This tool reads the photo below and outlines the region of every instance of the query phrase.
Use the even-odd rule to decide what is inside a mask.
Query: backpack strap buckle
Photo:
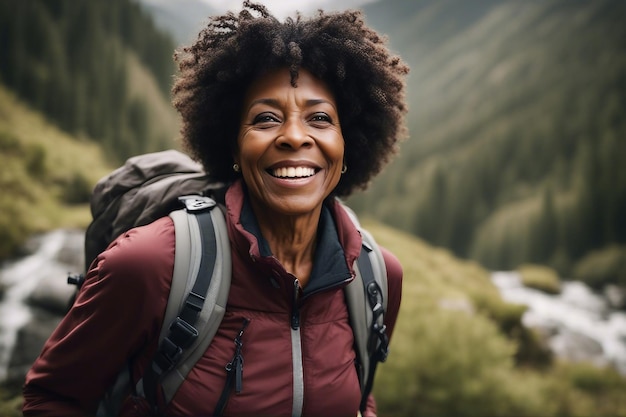
[[[171,369],[181,356],[184,349],[191,345],[198,336],[198,331],[188,323],[179,317],[171,323],[169,336],[163,339],[156,353],[153,366],[156,365],[154,371],[159,376]]]
[[[182,202],[188,212],[199,212],[211,209],[217,205],[216,201],[209,197],[198,195],[187,195],[185,196],[181,196],[177,199]]]

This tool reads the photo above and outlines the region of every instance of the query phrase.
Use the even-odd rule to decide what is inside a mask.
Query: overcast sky
[[[300,0],[296,1],[292,0],[256,0],[256,2],[264,4],[269,10],[273,14],[277,17],[282,18],[294,15],[295,10],[298,10],[305,14],[310,14],[318,9],[329,10],[341,10],[351,8],[358,8],[364,4],[372,2],[376,0]],[[219,12],[223,12],[231,10],[236,11],[240,10],[244,0],[201,0],[213,6]]]

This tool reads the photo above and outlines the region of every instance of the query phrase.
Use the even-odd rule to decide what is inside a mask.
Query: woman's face
[[[340,180],[344,154],[344,142],[339,122],[338,111],[333,94],[323,82],[304,69],[300,69],[296,87],[291,86],[289,69],[279,69],[267,73],[252,84],[244,98],[242,116],[238,139],[238,149],[234,157],[235,161],[241,168],[241,172],[250,194],[257,216],[281,214],[286,215],[306,215],[320,209],[324,199],[331,193]]]

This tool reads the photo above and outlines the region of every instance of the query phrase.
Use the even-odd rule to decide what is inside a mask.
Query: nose
[[[305,123],[296,117],[285,121],[279,135],[276,140],[276,145],[282,148],[295,149],[303,147],[307,147],[312,145],[313,140],[308,134]]]

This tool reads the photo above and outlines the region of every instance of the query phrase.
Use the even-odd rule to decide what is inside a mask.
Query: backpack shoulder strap
[[[162,329],[159,338],[159,347],[151,365],[147,369],[142,381],[137,384],[137,391],[141,396],[141,390],[149,402],[156,410],[158,385],[162,386],[165,403],[169,403],[189,372],[206,349],[214,336],[224,315],[230,287],[231,271],[230,245],[227,233],[225,218],[221,208],[215,209],[216,202],[208,197],[187,196],[181,198],[187,208],[170,213],[175,225],[176,245],[173,278]]]
[[[362,237],[362,249],[355,266],[356,278],[345,289],[350,321],[354,334],[357,356],[360,366],[358,370],[362,394],[360,410],[364,412],[369,394],[372,388],[377,362],[385,362],[388,352],[388,339],[384,322],[384,314],[387,309],[387,295],[388,291],[386,267],[382,253],[379,247],[370,233],[361,227],[355,214],[348,208],[344,206]]]

